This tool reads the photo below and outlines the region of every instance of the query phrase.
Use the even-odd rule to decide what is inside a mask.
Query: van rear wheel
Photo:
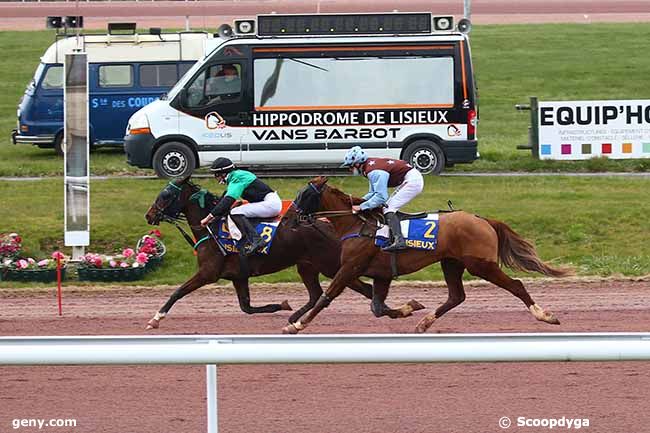
[[[404,153],[404,160],[423,174],[430,174],[439,175],[443,170],[446,163],[446,159],[444,153],[438,144],[432,141],[424,140],[417,140],[410,144],[409,145]]]
[[[153,168],[159,178],[183,178],[191,175],[196,165],[196,157],[190,148],[185,144],[177,142],[169,142],[162,145],[155,153],[153,159]]]

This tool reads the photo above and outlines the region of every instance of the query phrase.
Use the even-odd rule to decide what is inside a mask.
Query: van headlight
[[[150,127],[147,116],[144,114],[135,113],[130,119],[126,131],[126,135],[150,134]]]

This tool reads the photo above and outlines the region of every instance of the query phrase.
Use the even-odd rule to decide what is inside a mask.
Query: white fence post
[[[218,433],[218,415],[217,392],[217,367],[214,363],[210,365],[206,365],[206,375],[207,397],[207,419],[208,433]]]

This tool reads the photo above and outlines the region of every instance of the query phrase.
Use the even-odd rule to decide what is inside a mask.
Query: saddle
[[[400,221],[413,219],[417,219],[426,218],[428,214],[427,212],[409,213],[398,211],[397,210],[396,214]]]

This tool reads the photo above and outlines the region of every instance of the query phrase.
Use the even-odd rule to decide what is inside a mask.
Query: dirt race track
[[[486,433],[502,431],[497,422],[502,416],[536,418],[570,418],[589,419],[588,433],[642,433],[650,431],[650,414],[647,410],[650,393],[649,362],[614,363],[524,363],[468,364],[219,366],[219,431],[231,433],[375,432]],[[0,367],[0,432],[85,433],[206,432],[204,366],[70,367]],[[465,303],[433,325],[433,332],[456,333],[497,332],[649,331],[650,279],[597,281],[529,282],[528,287],[537,303],[557,314],[563,325],[554,326],[536,322],[515,298],[491,285],[469,285]],[[144,325],[171,292],[171,288],[150,288],[102,290],[66,288],[63,318],[58,318],[53,290],[32,295],[5,289],[0,292],[0,335],[145,334]],[[249,316],[241,313],[231,288],[202,289],[179,302],[156,333],[173,334],[278,334],[289,313]],[[346,291],[305,333],[409,333],[428,309],[402,320],[376,319],[370,314],[368,301]],[[389,301],[393,306],[415,297],[432,309],[447,296],[443,286],[403,282],[392,290]],[[304,292],[296,287],[254,287],[252,295],[254,305],[288,299],[294,307],[307,300]],[[12,419],[77,419],[76,428],[12,428]],[[511,427],[508,432],[546,432],[548,428]]]

